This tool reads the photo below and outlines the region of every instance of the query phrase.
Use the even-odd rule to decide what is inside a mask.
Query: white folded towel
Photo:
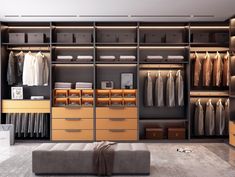
[[[163,56],[154,55],[152,56],[148,55],[147,58],[147,60],[162,60],[163,58]]]
[[[136,58],[136,56],[130,55],[121,55],[120,58],[120,60],[126,60],[124,59],[129,60],[135,60]]]
[[[115,60],[116,57],[114,56],[100,56],[100,59],[103,60]]]
[[[167,59],[178,59],[183,60],[184,58],[184,56],[178,55],[173,56],[172,54],[172,56],[168,56]]]
[[[92,60],[93,58],[93,56],[84,56],[81,55],[77,56],[77,59],[80,60]]]
[[[65,59],[72,60],[73,58],[73,56],[57,56],[57,59],[61,60],[59,59],[63,60]]]

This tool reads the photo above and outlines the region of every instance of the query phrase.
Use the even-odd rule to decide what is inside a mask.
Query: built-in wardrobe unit
[[[230,68],[229,64],[233,59],[233,44],[234,24],[232,19],[230,31],[229,23],[166,23],[144,22],[1,22],[1,123],[12,123],[12,120],[18,119],[26,121],[27,118],[44,117],[34,122],[34,131],[30,124],[23,130],[19,130],[19,126],[16,122],[18,128],[16,137],[22,139],[43,139],[63,141],[67,140],[84,141],[106,140],[119,141],[126,141],[166,139],[185,139],[198,138],[207,139],[228,137],[228,120],[231,116],[230,126],[232,126],[233,109],[229,109],[229,95],[231,104],[233,106],[233,70],[231,66],[231,87],[228,73]],[[26,53],[37,57],[40,54],[46,62],[48,70],[48,83],[27,85],[15,81],[11,84],[8,79],[9,73],[8,69],[11,53],[18,62],[21,51],[26,59]],[[15,86],[23,87],[23,99],[17,100],[12,100],[11,87]],[[44,100],[30,100],[31,96],[43,96]],[[218,133],[216,124],[224,124],[224,129]],[[213,129],[209,134],[206,130],[211,124]],[[222,116],[217,112],[217,108],[223,111]],[[207,116],[211,113],[215,114],[213,118]],[[231,37],[229,49],[229,33]],[[40,128],[43,123],[44,128]],[[19,73],[18,77],[22,77]],[[230,114],[226,114],[228,110]]]

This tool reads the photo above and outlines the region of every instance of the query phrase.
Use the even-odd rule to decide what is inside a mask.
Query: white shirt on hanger
[[[35,72],[34,68],[34,64],[36,59],[35,56],[32,55],[31,52],[28,52],[25,56],[24,62],[23,73],[23,85],[33,86],[34,84]]]

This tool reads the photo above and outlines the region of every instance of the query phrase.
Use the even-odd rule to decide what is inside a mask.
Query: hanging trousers
[[[205,122],[205,134],[206,136],[210,136],[215,135],[215,112],[214,107],[211,102],[212,101],[208,101],[206,104]]]
[[[223,104],[222,103],[220,99],[216,104],[216,112],[215,121],[216,119],[215,124],[215,131],[216,135],[221,136],[224,134],[225,128],[225,112]]]
[[[161,75],[160,71],[159,71],[156,76],[155,89],[155,104],[157,107],[161,107],[164,106],[164,96],[163,79]]]
[[[150,75],[149,73],[145,79],[145,86],[144,93],[145,91],[144,98],[144,104],[145,106],[149,107],[153,106],[153,84],[152,79]]]
[[[179,69],[176,74],[176,102],[178,106],[184,106],[184,85],[183,78],[181,74],[181,72]]]
[[[201,101],[197,101],[195,104],[195,108],[194,121],[194,132],[195,136],[200,136],[204,135],[204,112],[203,107],[200,102]]]
[[[174,79],[171,72],[169,72],[168,75],[166,86],[166,105],[169,107],[174,107],[175,105],[175,86]]]

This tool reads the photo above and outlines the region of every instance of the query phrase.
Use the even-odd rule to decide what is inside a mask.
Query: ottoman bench
[[[41,145],[36,149],[32,153],[32,169],[34,173],[38,175],[53,174],[86,174],[95,175],[93,159],[94,149],[94,143],[46,143]],[[150,171],[150,153],[148,149],[145,144],[141,143],[117,143],[114,148],[113,173],[111,174],[118,175],[149,175]]]

